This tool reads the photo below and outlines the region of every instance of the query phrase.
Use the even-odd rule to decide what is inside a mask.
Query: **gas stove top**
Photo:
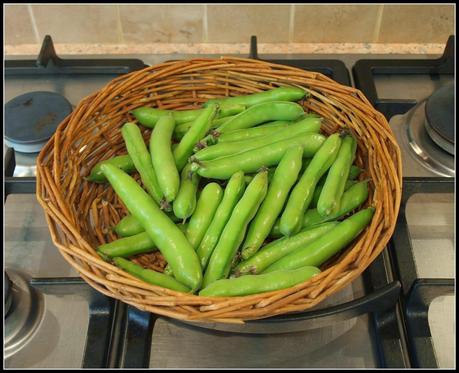
[[[432,93],[454,80],[454,40],[450,38],[443,57],[439,59],[429,56],[405,56],[313,55],[262,56],[262,59],[320,72],[343,84],[353,85],[362,90],[372,104],[386,116],[402,149],[404,182],[402,204],[395,233],[389,245],[361,277],[314,309],[304,313],[250,322],[241,327],[224,324],[207,324],[203,327],[145,313],[97,292],[78,277],[78,273],[68,265],[52,242],[42,210],[35,198],[35,153],[21,153],[5,146],[5,261],[11,289],[5,323],[5,367],[55,368],[104,367],[198,368],[217,367],[239,368],[322,367],[355,368],[388,367],[454,367],[454,283],[453,206],[454,172],[442,173],[427,167],[418,159],[403,136],[411,120]],[[130,59],[61,59],[56,55],[50,38],[46,38],[37,63],[29,59],[7,60],[5,68],[5,103],[22,94],[37,91],[57,92],[73,105],[118,75],[167,60],[214,56],[134,56]],[[252,36],[250,57],[257,59],[256,38]]]

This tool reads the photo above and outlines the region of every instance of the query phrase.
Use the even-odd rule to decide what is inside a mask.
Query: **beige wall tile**
[[[295,42],[332,43],[343,42],[349,43],[368,42],[372,42],[374,38],[379,5],[295,5],[293,40]]]
[[[204,5],[120,5],[120,15],[124,41],[126,43],[157,43],[161,42],[180,43],[201,42],[203,37],[203,27]]]
[[[32,43],[36,43],[37,41],[33,29],[27,5],[5,5],[4,10],[4,17],[5,44],[9,45]]]
[[[251,35],[256,35],[259,43],[280,43],[289,41],[289,31],[290,9],[291,5],[207,5],[208,34],[208,42],[217,43],[249,43]]]
[[[454,34],[454,5],[384,5],[382,16],[381,27],[379,35],[378,42],[387,43],[397,42],[406,43],[445,43],[449,35]]]
[[[41,40],[47,34],[51,35],[55,43],[117,43],[121,42],[120,37],[117,7],[116,5],[33,5],[32,7]]]

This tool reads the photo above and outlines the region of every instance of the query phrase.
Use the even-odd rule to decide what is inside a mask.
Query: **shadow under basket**
[[[87,283],[102,293],[143,310],[177,319],[187,320],[235,323],[310,309],[357,278],[383,250],[394,231],[400,204],[402,182],[400,149],[384,116],[375,110],[360,90],[338,84],[322,74],[251,59],[225,57],[220,59],[196,59],[163,63],[118,77],[97,92],[83,99],[71,114],[59,126],[55,134],[41,151],[37,160],[37,198],[44,210],[53,241],[63,256],[80,274]],[[83,179],[97,162],[127,152],[119,129],[127,121],[136,121],[129,111],[138,107],[147,106],[169,109],[197,109],[210,98],[251,94],[281,86],[294,86],[302,88],[310,94],[301,104],[307,112],[316,113],[323,117],[322,131],[328,135],[347,127],[358,141],[356,164],[364,170],[359,178],[370,179],[368,200],[363,207],[372,205],[376,209],[371,223],[350,246],[322,266],[322,272],[308,281],[287,289],[249,296],[224,298],[184,294],[145,283],[100,258],[94,250],[101,244],[117,239],[111,228],[128,212],[109,184],[94,184]],[[137,256],[136,260],[144,266],[160,270],[166,263],[158,252]],[[141,128],[146,139],[151,132],[150,128]]]

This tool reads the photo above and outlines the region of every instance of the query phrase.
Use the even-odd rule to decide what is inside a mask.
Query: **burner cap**
[[[28,276],[20,272],[8,268],[8,275],[11,280],[11,287],[12,299],[9,312],[4,321],[4,354],[5,358],[9,358],[21,350],[35,335],[39,329],[45,314],[45,309],[44,296],[31,286],[29,280]]]
[[[17,97],[9,101],[5,106],[5,141],[8,146],[13,147],[17,152],[31,153],[38,152],[53,135],[57,127],[72,111],[72,107],[66,98],[59,94],[52,92],[37,91],[24,94]]]
[[[426,129],[433,141],[444,150],[454,155],[454,137],[455,133],[454,112],[454,83],[451,83],[444,86],[431,95],[427,100],[425,107],[426,122],[425,123]]]

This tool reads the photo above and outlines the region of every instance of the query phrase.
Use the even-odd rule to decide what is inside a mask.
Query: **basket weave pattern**
[[[53,241],[63,256],[80,274],[85,281],[100,292],[143,310],[182,320],[211,321],[234,323],[309,309],[348,284],[362,273],[382,251],[393,233],[401,199],[401,160],[399,148],[384,116],[375,110],[359,90],[338,84],[320,73],[308,72],[296,68],[243,58],[226,57],[219,59],[197,59],[159,64],[116,78],[99,91],[83,99],[71,114],[59,126],[55,134],[41,151],[37,160],[37,198],[44,210]],[[145,283],[101,259],[94,250],[98,245],[118,239],[111,229],[128,211],[108,184],[89,183],[84,178],[98,161],[127,153],[120,129],[126,121],[135,121],[128,111],[144,105],[166,109],[186,109],[199,108],[202,103],[213,97],[244,95],[286,85],[302,87],[311,95],[302,103],[306,111],[317,113],[323,117],[323,132],[329,134],[346,127],[358,138],[356,164],[364,170],[359,179],[370,179],[368,200],[364,206],[374,206],[376,210],[370,226],[347,249],[325,263],[320,274],[308,281],[288,289],[244,297],[216,298],[184,294]],[[161,271],[166,263],[159,252],[137,255],[135,260],[146,267]],[[142,128],[145,139],[149,138],[151,129]]]

